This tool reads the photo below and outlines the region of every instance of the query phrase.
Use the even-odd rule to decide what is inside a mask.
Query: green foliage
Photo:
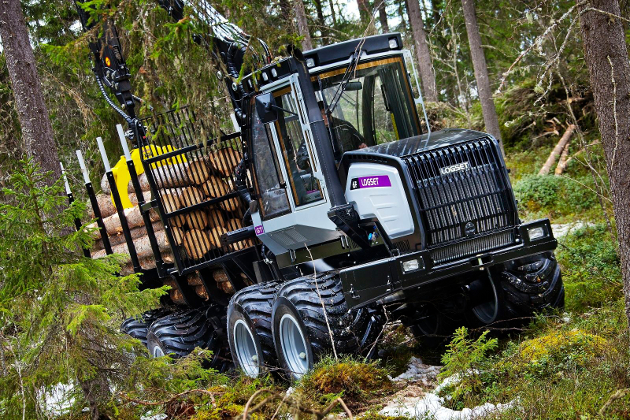
[[[563,246],[557,251],[557,258],[563,270],[563,278],[567,295],[566,304],[569,310],[584,310],[591,306],[600,306],[606,302],[620,298],[622,291],[622,285],[620,263],[615,240],[604,223],[593,226],[588,226],[575,230],[562,240]]]
[[[597,196],[594,190],[593,182],[591,176],[585,176],[575,179],[562,176],[544,175],[526,175],[514,184],[514,192],[519,204],[519,210],[524,211],[527,217],[531,219],[542,217],[550,217],[554,218],[567,217],[573,218],[577,213],[583,216],[588,212],[594,212],[593,217],[601,216],[601,207]]]
[[[51,175],[42,173],[28,160],[11,176],[11,188],[2,189],[4,201],[0,206],[0,263],[3,268],[0,274],[0,350],[4,358],[3,373],[0,377],[0,416],[12,418],[25,410],[27,417],[35,417],[36,405],[48,390],[60,383],[78,386],[67,392],[76,398],[80,409],[86,395],[80,395],[80,389],[90,390],[91,403],[105,404],[109,396],[108,382],[116,384],[125,373],[131,360],[131,350],[138,346],[138,342],[120,334],[119,325],[125,314],[139,313],[158,303],[159,297],[166,292],[162,289],[139,291],[139,276],[118,277],[119,260],[116,256],[95,260],[83,257],[81,247],[91,245],[90,233],[86,230],[74,231],[74,219],[83,215],[85,206],[78,201],[69,206],[60,181],[49,187],[44,181]]]
[[[451,384],[445,387],[445,391],[449,393],[454,400],[459,400],[465,398],[471,394],[478,393],[483,385],[481,374],[488,360],[488,353],[497,348],[498,341],[496,338],[488,339],[487,336],[490,331],[485,331],[475,340],[468,338],[468,330],[464,327],[460,327],[455,332],[452,341],[447,345],[447,349],[442,357],[443,369],[438,376],[439,379],[444,379],[449,377],[453,377]]]

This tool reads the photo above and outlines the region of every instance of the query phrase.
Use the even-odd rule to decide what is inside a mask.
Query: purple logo
[[[361,177],[352,179],[351,184],[351,190],[362,188],[383,187],[391,187],[391,183],[389,178],[386,174],[381,176]]]
[[[265,232],[264,229],[263,225],[260,225],[255,227],[255,233],[257,236],[263,234]]]

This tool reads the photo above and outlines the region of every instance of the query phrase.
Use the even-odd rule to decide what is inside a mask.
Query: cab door
[[[252,214],[257,236],[276,255],[287,253],[294,255],[294,250],[338,239],[340,235],[337,228],[327,215],[330,205],[325,182],[319,165],[302,93],[297,82],[297,74],[264,87],[261,93],[272,93],[277,106],[278,116],[276,121],[264,124],[255,115],[252,127],[254,169],[256,173],[259,201],[258,211]],[[268,175],[272,164],[277,166],[276,177],[271,181],[260,179]],[[259,140],[265,136],[272,156],[260,148],[265,142]],[[272,197],[279,204],[275,207],[268,202]],[[256,113],[254,106],[251,112]]]

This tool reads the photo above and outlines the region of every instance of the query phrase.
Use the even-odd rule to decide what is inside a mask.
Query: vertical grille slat
[[[439,261],[444,261],[453,258],[459,258],[499,246],[505,245],[510,235],[506,236],[505,229],[515,225],[517,216],[509,188],[509,183],[501,166],[501,161],[497,150],[490,139],[482,138],[465,143],[443,147],[436,150],[423,151],[403,157],[416,184],[416,194],[423,223],[426,227],[428,248],[432,249],[442,247],[445,251],[434,250]],[[472,235],[465,230],[468,223],[473,223],[475,231]],[[481,235],[487,235],[487,239],[482,240]],[[459,243],[444,247],[454,241]],[[467,235],[472,237],[467,240]]]

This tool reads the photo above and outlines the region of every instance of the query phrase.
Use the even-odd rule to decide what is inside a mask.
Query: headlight
[[[418,259],[410,259],[412,260],[403,261],[402,264],[402,269],[404,273],[412,272],[417,270],[423,267],[420,260]]]
[[[539,227],[535,227],[529,228],[527,230],[528,236],[530,241],[532,241],[543,238],[547,236],[546,229],[542,226],[537,226]]]

